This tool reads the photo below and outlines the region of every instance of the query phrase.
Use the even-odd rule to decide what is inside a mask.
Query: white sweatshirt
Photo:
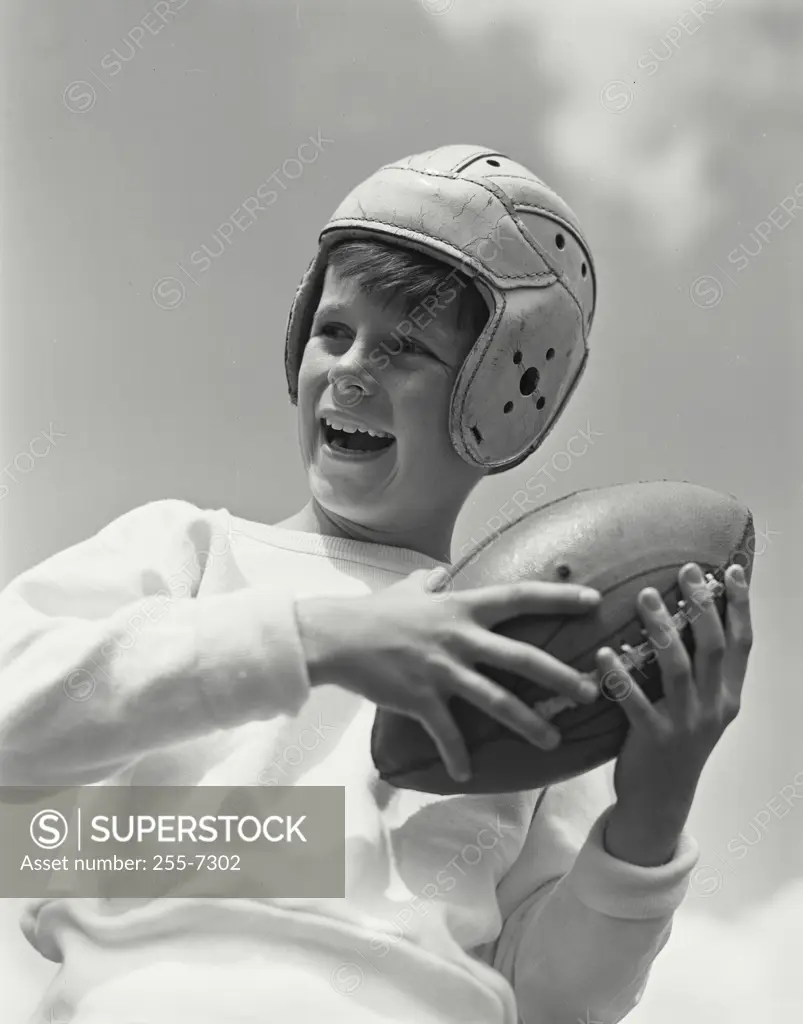
[[[53,1005],[69,1009],[71,1024],[191,1024],[276,1021],[415,1022],[419,1024],[567,1024],[620,1021],[640,999],[651,963],[666,941],[698,855],[695,841],[685,833],[670,864],[644,869],[607,855],[600,838],[612,795],[602,770],[538,791],[502,795],[441,797],[397,789],[378,780],[368,746],[375,705],[334,685],[310,688],[294,613],[294,600],[308,595],[364,595],[438,562],[410,550],[308,534],[246,521],[224,510],[204,511],[178,499],[152,502],[123,515],[94,536],[18,576],[0,595],[0,785],[330,785],[347,787],[346,899],[36,899],[21,923],[27,939],[46,957],[62,965],[34,1020],[53,1020]]]

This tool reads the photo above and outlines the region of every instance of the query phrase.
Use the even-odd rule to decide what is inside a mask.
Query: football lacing
[[[636,647],[626,644],[620,645],[620,656],[627,671],[640,670],[656,653],[646,629],[642,628],[641,633],[645,640]],[[678,603],[678,611],[671,616],[671,621],[679,633],[682,629],[691,624],[690,617],[692,613],[688,608],[688,602],[682,599]],[[725,592],[725,586],[710,572],[705,574],[705,588],[711,596],[715,599]]]

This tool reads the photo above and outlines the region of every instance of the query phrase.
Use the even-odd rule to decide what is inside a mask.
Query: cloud
[[[539,63],[558,88],[561,97],[548,112],[548,137],[544,140],[558,166],[590,182],[599,193],[622,203],[623,213],[649,225],[655,251],[672,257],[705,235],[719,207],[718,190],[706,169],[708,142],[696,119],[687,115],[695,100],[696,84],[703,87],[711,78],[710,58],[722,53],[711,46],[725,0],[689,0],[682,6],[675,0],[608,0],[571,0],[555,4],[537,4],[524,0],[457,0],[448,18],[440,19],[443,30],[476,33],[499,19],[500,9],[531,33]],[[715,73],[733,77],[732,69],[721,67]]]
[[[715,1024],[755,1024],[766,1021],[774,1024],[803,1019],[803,973],[799,967],[803,950],[803,882],[802,878],[782,889],[769,901],[731,920],[721,920],[702,915],[687,904],[677,913],[671,938],[656,962],[642,1002],[627,1018],[627,1024]]]

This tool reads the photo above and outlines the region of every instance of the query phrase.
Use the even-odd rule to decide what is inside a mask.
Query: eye
[[[393,342],[394,347],[396,351],[401,351],[402,354],[407,354],[420,355],[434,357],[433,353],[424,344],[409,336],[405,336]]]
[[[351,331],[344,324],[333,322],[325,322],[322,324],[316,325],[313,332],[316,335],[328,338],[339,339],[351,339]]]
[[[413,339],[406,337],[402,339],[402,350],[406,352],[417,353],[426,353],[427,350],[419,343]]]

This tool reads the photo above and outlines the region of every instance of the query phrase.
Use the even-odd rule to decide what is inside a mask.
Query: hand
[[[535,647],[491,632],[495,625],[521,615],[586,614],[599,604],[600,593],[573,584],[530,582],[505,584],[464,591],[433,593],[426,585],[432,574],[420,569],[396,584],[366,597],[301,599],[296,602],[296,616],[312,685],[331,682],[358,693],[376,704],[417,719],[432,738],[449,773],[460,782],[471,777],[468,749],[446,702],[457,695],[539,747],[551,749],[561,740],[557,731],[516,696],[475,670],[478,663],[520,675],[581,703],[589,703],[600,695],[596,682]]]
[[[618,693],[627,693],[621,704],[631,726],[616,763],[614,779],[617,801],[606,826],[605,845],[614,856],[637,863],[664,863],[671,859],[680,833],[686,822],[702,769],[727,727],[737,716],[752,643],[752,633],[748,587],[740,566],[730,566],[725,575],[727,606],[724,626],[698,566],[691,564],[684,567],[678,579],[688,608],[697,610],[690,616],[695,652],[691,659],[657,591],[648,588],[639,595],[639,609],[649,638],[653,641],[662,678],[664,697],[653,706],[618,657],[609,648],[598,652],[598,670],[610,683],[615,677]]]

